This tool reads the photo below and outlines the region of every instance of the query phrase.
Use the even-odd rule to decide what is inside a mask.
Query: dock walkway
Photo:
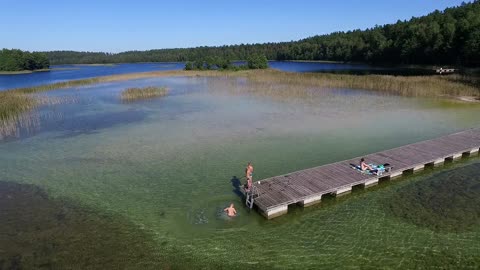
[[[478,155],[480,147],[480,128],[468,130],[445,136],[363,156],[368,163],[382,164],[389,163],[393,169],[379,176],[364,174],[352,168],[350,164],[359,164],[360,157],[355,158],[317,167],[307,169],[265,179],[254,183],[256,194],[254,198],[254,204],[265,217],[269,219],[288,213],[288,205],[296,204],[309,206],[320,202],[323,195],[328,194],[340,195],[350,192],[353,186],[361,185],[367,187],[377,184],[380,180],[394,178],[402,175],[407,172],[422,170],[426,166],[433,166],[443,164],[445,160],[456,160],[463,156]]]

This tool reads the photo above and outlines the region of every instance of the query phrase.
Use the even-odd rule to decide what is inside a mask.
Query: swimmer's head
[[[231,207],[232,207],[233,209],[234,205],[232,202],[230,206]]]

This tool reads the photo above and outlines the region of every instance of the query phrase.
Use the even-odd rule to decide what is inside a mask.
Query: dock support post
[[[271,219],[285,214],[288,212],[288,205],[281,205],[261,212],[267,219]]]
[[[368,180],[363,184],[365,188],[373,186],[378,184],[379,182],[379,178],[374,178],[376,179],[372,179]]]
[[[339,189],[335,191],[335,195],[338,196],[346,195],[347,194],[351,192],[352,188],[351,186],[347,187],[344,187]]]
[[[317,204],[321,202],[322,193],[321,195],[314,195],[306,198],[302,201],[298,202],[298,204],[304,207],[307,207],[316,204]]]
[[[457,160],[461,158],[462,157],[462,153],[456,153],[458,154],[454,154],[452,158],[453,160]]]
[[[416,172],[424,169],[425,167],[426,166],[422,164],[422,165],[415,166],[413,169],[414,172]]]
[[[390,175],[390,179],[396,178],[401,176],[403,173],[403,171],[394,171],[396,172],[392,172]]]
[[[436,167],[434,166],[439,166],[444,164],[445,160],[443,157],[442,159],[438,159],[433,162],[433,166]]]

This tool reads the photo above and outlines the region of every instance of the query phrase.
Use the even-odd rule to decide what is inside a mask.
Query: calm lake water
[[[108,83],[41,94],[64,102],[43,107],[31,115],[31,120],[17,134],[0,141],[0,180],[9,184],[0,185],[0,199],[9,210],[3,212],[0,242],[0,268],[18,265],[34,268],[49,267],[63,269],[71,267],[90,268],[168,268],[281,269],[386,268],[409,269],[436,266],[450,268],[480,268],[480,224],[461,232],[436,231],[402,219],[390,213],[386,202],[401,189],[422,181],[429,181],[442,171],[452,171],[469,178],[472,170],[462,171],[457,169],[480,163],[480,158],[474,158],[379,186],[370,191],[355,191],[352,195],[330,200],[309,208],[294,208],[286,215],[268,222],[256,212],[246,210],[231,180],[242,176],[246,162],[251,160],[255,167],[255,178],[260,179],[432,138],[471,127],[480,127],[480,106],[453,103],[440,100],[401,97],[350,89],[306,89],[290,94],[288,85],[278,85],[278,92],[267,91],[243,78],[157,78]],[[169,87],[169,96],[131,103],[122,103],[118,97],[124,88],[152,85]],[[237,206],[238,216],[232,219],[226,217],[221,210],[233,202]]]
[[[51,67],[53,70],[46,72],[37,72],[28,74],[0,75],[0,90],[54,83],[64,81],[119,74],[165,70],[180,70],[184,68],[184,63],[129,63],[127,64],[101,65],[56,65]],[[353,64],[333,63],[315,62],[269,61],[269,67],[290,72],[327,72],[331,73],[368,74],[410,75],[431,75],[431,70],[407,68],[395,68],[372,66],[364,64]]]
[[[167,70],[180,70],[184,68],[184,63],[128,63],[124,64],[102,65],[55,65],[51,66],[52,70],[45,72],[37,72],[26,74],[20,74],[4,75],[0,74],[0,90],[23,87],[55,83],[64,81],[89,78],[101,76],[130,73]]]

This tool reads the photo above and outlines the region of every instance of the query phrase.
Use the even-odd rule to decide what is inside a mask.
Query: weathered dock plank
[[[478,155],[480,147],[480,128],[464,131],[383,151],[364,156],[367,162],[378,164],[389,163],[392,168],[390,172],[386,172],[381,176],[364,174],[351,168],[350,164],[358,164],[360,157],[302,170],[261,180],[254,183],[256,194],[254,202],[260,212],[269,219],[288,213],[288,205],[295,204],[306,206],[320,202],[323,195],[331,193],[339,195],[349,192],[355,185],[369,186],[378,183],[379,179],[400,176],[406,171],[414,171],[423,169],[427,165],[435,165],[442,164],[447,159],[454,160],[465,155]]]

